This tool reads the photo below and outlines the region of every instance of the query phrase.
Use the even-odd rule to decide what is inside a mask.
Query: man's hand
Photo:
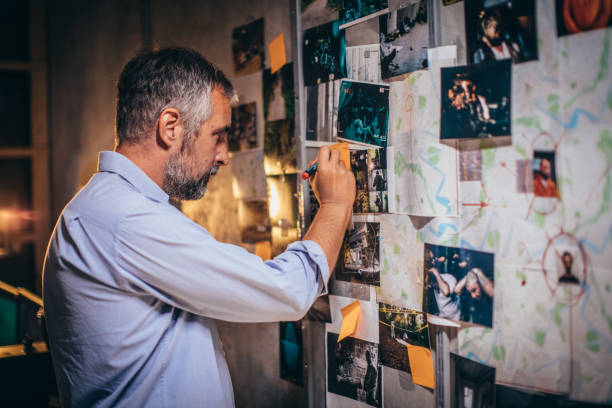
[[[344,235],[351,218],[353,203],[355,199],[356,189],[355,179],[352,173],[340,159],[339,152],[324,145],[319,151],[317,158],[317,170],[311,181],[315,195],[320,203],[320,207],[309,229],[302,239],[316,241],[321,247],[327,258],[330,271],[334,269],[343,240]]]
[[[340,159],[340,154],[338,150],[331,149],[327,146],[323,146],[319,151],[316,160],[318,164],[316,172],[310,180],[315,194],[321,206],[328,205],[336,205],[352,207],[355,198],[356,190],[356,182],[353,174]]]

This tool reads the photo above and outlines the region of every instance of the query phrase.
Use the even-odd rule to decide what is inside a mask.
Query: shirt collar
[[[119,153],[111,151],[102,151],[99,155],[98,171],[116,173],[125,179],[144,195],[150,199],[160,202],[168,202],[169,196],[148,176],[133,162],[125,156]]]

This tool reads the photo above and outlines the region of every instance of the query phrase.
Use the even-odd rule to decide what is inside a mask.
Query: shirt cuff
[[[317,280],[319,280],[321,286],[321,291],[318,296],[324,295],[328,293],[328,283],[330,275],[329,265],[325,254],[317,242],[310,240],[303,241],[297,241],[291,244],[287,248],[287,250],[296,250],[306,252],[309,257],[316,265]]]

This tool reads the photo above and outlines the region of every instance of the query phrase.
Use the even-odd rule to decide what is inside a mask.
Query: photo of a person
[[[559,192],[556,185],[555,164],[555,152],[535,151],[534,153],[533,166],[533,192],[536,197],[542,197],[559,198]]]
[[[573,258],[572,254],[568,251],[564,251],[561,257],[564,272],[559,279],[559,283],[580,284],[580,280],[573,274],[572,270],[573,262]]]
[[[457,248],[425,244],[424,269],[424,286],[423,311],[448,319],[469,322],[485,326],[492,327],[493,321],[494,282],[493,270],[494,260],[494,254],[461,248]]]
[[[466,0],[465,13],[466,35],[468,44],[468,61],[473,64],[489,61],[511,60],[514,64],[537,59],[537,50],[534,0],[515,2],[508,0],[491,1],[487,0]]]
[[[468,66],[441,68],[441,105],[442,109],[441,122],[441,139],[477,139],[511,135],[510,113],[511,109],[511,85],[510,60],[503,60]]]

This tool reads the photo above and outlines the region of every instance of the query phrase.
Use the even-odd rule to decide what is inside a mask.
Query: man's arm
[[[482,271],[483,270],[477,269],[479,268],[475,268],[471,270],[473,270],[477,277],[483,290],[488,296],[493,297],[494,297],[494,285],[492,281],[486,277]]]
[[[332,271],[338,258],[344,235],[351,217],[353,203],[355,199],[356,187],[354,176],[346,167],[340,159],[339,152],[324,145],[319,151],[317,158],[318,166],[312,182],[314,192],[320,203],[320,207],[309,229],[302,239],[315,241],[321,247],[327,258],[330,270]]]
[[[444,296],[449,296],[450,294],[450,288],[449,286],[440,275],[439,271],[435,268],[430,268],[429,270],[435,277],[441,292]]]
[[[459,295],[460,295],[467,282],[467,278],[468,274],[466,274],[457,284],[454,290],[455,293]]]

